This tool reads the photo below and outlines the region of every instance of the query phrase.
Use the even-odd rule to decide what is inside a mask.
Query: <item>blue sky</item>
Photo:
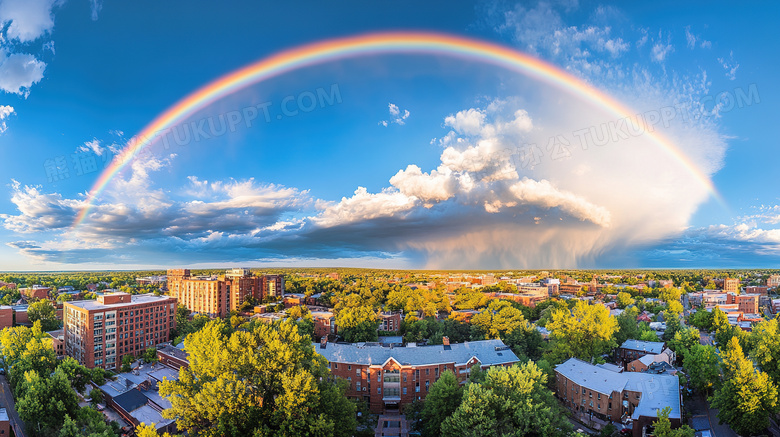
[[[770,18],[778,15],[779,4],[736,10],[725,3],[645,4],[574,2],[304,2],[305,7],[271,2],[100,1],[0,0],[0,161],[5,162],[0,197],[0,270],[44,270],[236,265],[328,265],[429,268],[690,267],[775,267],[780,259],[780,197],[777,190],[778,128],[774,118],[780,111],[778,30]],[[547,141],[615,121],[592,104],[512,71],[442,56],[398,55],[368,56],[306,68],[249,87],[203,109],[187,122],[213,120],[251,105],[267,104],[272,117],[212,138],[153,148],[111,182],[82,226],[69,230],[99,172],[134,134],[179,99],[224,74],[284,49],[336,37],[396,29],[441,32],[504,44],[552,63],[616,98],[641,115],[673,107],[675,116],[659,128],[712,180],[726,202],[722,205],[693,181],[689,173],[651,145],[647,135],[561,152]],[[283,112],[282,102],[320,91],[337,94],[339,99],[293,115]],[[538,144],[544,155],[528,166],[520,154]]]

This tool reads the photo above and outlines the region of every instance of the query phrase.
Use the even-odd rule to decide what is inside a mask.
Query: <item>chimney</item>
[[[323,336],[321,339],[320,343],[321,349],[325,349],[327,344],[327,336]]]
[[[446,336],[444,336],[442,340],[443,340],[443,345],[445,346],[449,346],[450,344],[449,338]]]

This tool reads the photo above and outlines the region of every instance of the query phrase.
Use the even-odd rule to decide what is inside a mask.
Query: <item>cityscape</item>
[[[780,159],[774,118],[780,112],[778,3],[738,8],[726,3],[596,3],[573,0],[475,0],[299,2],[231,1],[0,0],[0,161],[5,162],[0,196],[0,437],[327,437],[489,437],[496,436],[703,437],[780,436],[780,202],[775,165]]]

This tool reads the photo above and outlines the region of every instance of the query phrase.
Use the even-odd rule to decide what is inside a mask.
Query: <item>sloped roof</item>
[[[465,364],[474,356],[485,366],[511,363],[519,361],[516,355],[500,340],[477,341],[451,344],[449,348],[439,345],[412,347],[393,347],[371,346],[360,343],[353,344],[329,343],[323,349],[319,343],[314,344],[315,351],[323,356],[330,362],[366,365],[381,365],[391,358],[402,365],[413,365],[417,366],[444,363]]]
[[[629,339],[624,342],[620,348],[641,351],[643,351],[654,354],[660,354],[663,350],[664,342],[654,342]]]

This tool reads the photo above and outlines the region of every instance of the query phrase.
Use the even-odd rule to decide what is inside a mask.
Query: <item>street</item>
[[[15,408],[15,403],[10,386],[5,375],[0,375],[0,400],[2,400],[3,407],[6,408],[11,424],[12,429],[17,437],[24,437],[24,429],[25,427],[24,423],[20,418]]]

